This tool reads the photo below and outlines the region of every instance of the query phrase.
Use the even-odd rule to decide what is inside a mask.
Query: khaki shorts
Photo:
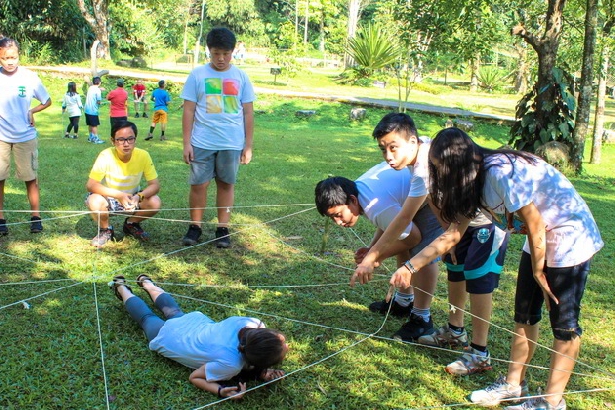
[[[167,112],[163,110],[156,110],[154,113],[152,120],[153,123],[157,123],[166,124],[167,122]]]
[[[0,180],[6,180],[10,174],[11,154],[12,152],[15,164],[17,180],[26,181],[31,181],[37,179],[38,161],[38,139],[35,138],[25,142],[15,143],[9,143],[0,141]]]

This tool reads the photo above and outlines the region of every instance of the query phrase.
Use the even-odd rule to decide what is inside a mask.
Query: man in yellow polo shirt
[[[92,246],[101,247],[114,238],[114,231],[109,222],[109,214],[114,213],[128,215],[123,224],[123,231],[125,235],[133,237],[141,241],[148,241],[149,235],[140,227],[140,222],[155,215],[160,210],[161,201],[157,194],[160,189],[157,173],[148,151],[135,147],[137,138],[137,128],[134,123],[127,121],[122,121],[115,124],[112,129],[111,138],[113,146],[102,151],[98,156],[91,170],[86,187],[89,193],[86,199],[86,205],[91,212],[91,216],[98,226],[98,233],[91,241]],[[143,178],[146,182],[146,187],[142,190],[140,185]]]

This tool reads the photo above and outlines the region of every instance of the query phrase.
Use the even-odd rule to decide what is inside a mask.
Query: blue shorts
[[[545,267],[545,274],[550,288],[560,304],[550,303],[549,317],[553,335],[556,340],[569,341],[576,335],[580,336],[582,332],[579,321],[581,302],[590,268],[590,260],[575,266],[560,268]],[[544,300],[542,290],[534,278],[530,254],[523,252],[520,260],[515,299],[515,314],[514,319],[516,323],[531,325],[538,323],[542,317],[542,307]]]
[[[193,160],[191,163],[191,170],[189,180],[189,185],[200,185],[208,182],[215,178],[227,184],[235,184],[237,177],[242,150],[225,150],[217,151],[201,149],[193,146]]]
[[[502,271],[509,237],[508,232],[497,250],[493,249],[495,245],[494,224],[488,224],[475,227],[468,227],[465,233],[455,248],[455,255],[458,263],[453,265],[450,255],[446,254],[445,261],[448,271],[448,280],[452,282],[466,281],[466,292],[473,294],[488,294],[498,287],[499,281],[499,275]]]
[[[444,232],[440,224],[429,206],[423,206],[416,214],[413,220],[413,222],[420,232],[422,238],[420,243],[410,250],[410,256],[412,257],[418,254],[424,248],[430,244]],[[436,263],[441,259],[438,257],[431,263]]]

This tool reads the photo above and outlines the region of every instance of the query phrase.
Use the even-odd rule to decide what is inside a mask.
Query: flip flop
[[[113,280],[109,284],[110,289],[114,292],[115,296],[121,301],[123,301],[123,299],[119,291],[118,290],[119,286],[125,286],[128,290],[132,292],[132,289],[127,285],[126,284],[125,277],[122,275],[118,275],[113,278]]]

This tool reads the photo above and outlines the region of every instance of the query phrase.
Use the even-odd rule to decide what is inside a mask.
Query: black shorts
[[[86,125],[91,126],[99,126],[100,124],[99,117],[100,116],[96,115],[85,114],[86,124]]]

